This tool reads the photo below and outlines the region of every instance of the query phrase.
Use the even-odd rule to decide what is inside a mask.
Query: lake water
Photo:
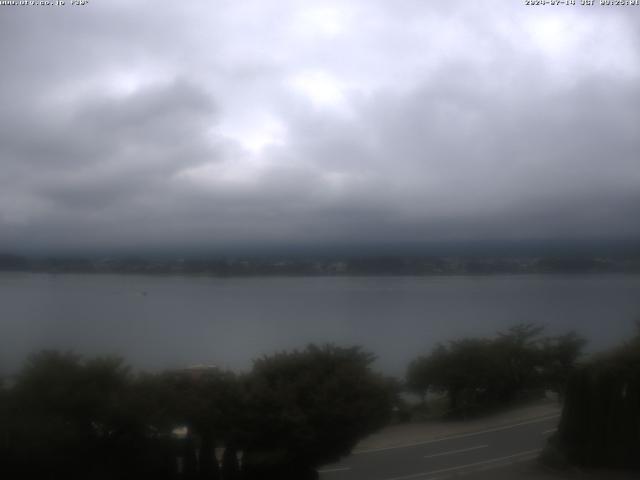
[[[389,374],[402,374],[409,360],[429,350],[435,343],[467,335],[490,335],[517,322],[535,322],[546,325],[550,334],[574,329],[587,337],[593,350],[613,345],[633,332],[633,321],[640,318],[640,275],[565,275],[413,277],[218,278],[109,275],[63,275],[0,273],[0,372],[13,372],[29,353],[44,348],[70,349],[83,354],[119,354],[136,367],[153,369],[203,363],[238,369],[249,368],[252,358],[281,349],[299,348],[310,342],[333,342],[343,345],[359,344],[378,355],[377,367]]]

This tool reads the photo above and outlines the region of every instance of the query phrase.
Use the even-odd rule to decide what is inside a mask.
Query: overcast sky
[[[85,7],[0,6],[0,249],[152,247],[367,243],[639,237],[640,229],[640,7],[525,6],[523,1],[344,0],[340,1],[264,0],[151,1],[90,0]]]

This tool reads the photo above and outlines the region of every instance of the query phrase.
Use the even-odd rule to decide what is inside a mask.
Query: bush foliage
[[[558,431],[551,439],[543,457],[548,461],[564,464],[576,464],[585,466],[629,468],[640,469],[640,329],[633,340],[610,352],[596,357],[576,371],[571,377],[568,385],[565,403]]]
[[[415,359],[407,369],[406,382],[409,389],[424,398],[430,392],[445,393],[449,400],[449,413],[453,415],[466,415],[488,408],[507,404],[516,400],[542,394],[548,389],[563,394],[565,382],[581,354],[585,341],[574,332],[554,337],[543,336],[543,328],[528,323],[515,326],[491,339],[481,338],[466,338],[439,345],[428,355]]]
[[[241,376],[214,368],[134,375],[121,360],[111,358],[83,359],[70,353],[48,351],[32,356],[11,384],[0,387],[0,461],[8,478],[86,479],[199,478],[232,480],[260,478],[299,479],[316,478],[315,466],[346,455],[360,438],[380,427],[390,415],[394,394],[389,382],[371,370],[372,356],[356,348],[323,347],[309,346],[306,350],[281,353],[256,360],[253,371]]]

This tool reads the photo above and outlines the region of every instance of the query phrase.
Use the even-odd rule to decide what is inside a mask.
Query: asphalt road
[[[339,463],[326,466],[319,470],[321,480],[434,480],[502,467],[508,464],[530,460],[538,455],[548,437],[556,428],[559,415],[553,415],[486,430],[417,443],[410,445],[365,451],[349,456]]]

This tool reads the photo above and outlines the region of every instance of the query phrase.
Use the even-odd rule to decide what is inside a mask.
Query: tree
[[[426,397],[429,391],[437,387],[438,383],[439,367],[438,360],[445,353],[444,348],[441,344],[439,347],[439,354],[435,352],[428,356],[421,356],[413,360],[408,366],[406,376],[406,385],[408,390],[420,396],[423,407],[426,405]]]
[[[246,382],[248,403],[246,411],[243,461],[246,478],[270,478],[295,479],[316,478],[315,467],[336,460],[349,453],[359,439],[381,427],[389,419],[393,400],[393,393],[386,379],[373,373],[370,367],[374,357],[356,347],[344,348],[329,345],[321,347],[310,345],[305,350],[280,353],[257,360]]]
[[[30,357],[17,377],[8,399],[7,437],[10,445],[8,470],[16,478],[30,477],[55,478],[90,478],[97,473],[106,478],[136,478],[144,469],[143,459],[147,453],[149,439],[142,408],[133,408],[137,405],[131,402],[131,377],[128,369],[120,359],[102,358],[85,361],[75,354],[45,351]]]
[[[542,374],[544,379],[545,386],[558,393],[561,399],[564,395],[567,383],[570,376],[575,369],[578,361],[582,355],[586,340],[575,332],[571,332],[555,337],[545,338],[542,344],[543,366]]]
[[[166,372],[156,377],[156,386],[157,396],[173,424],[172,426],[183,425],[188,427],[188,436],[184,447],[187,451],[185,458],[195,461],[194,469],[202,478],[219,479],[219,466],[215,457],[215,446],[233,443],[240,423],[240,416],[243,406],[240,385],[236,377],[233,373],[214,368],[207,368],[199,371],[178,371]],[[200,454],[194,455],[196,448]],[[189,468],[191,463],[187,461]]]
[[[89,441],[93,428],[87,410],[91,408],[84,382],[79,357],[69,353],[43,352],[29,358],[25,366],[16,379],[9,408],[11,421],[8,427],[11,448],[10,457],[12,461],[9,469],[17,476],[42,475],[49,471],[55,479],[65,473],[74,479],[79,469],[76,458],[85,461],[92,454]]]
[[[540,347],[542,341],[541,337],[544,327],[527,323],[515,325],[504,332],[500,332],[494,344],[498,358],[497,364],[502,370],[500,390],[497,394],[499,401],[506,402],[514,400],[527,389],[541,388],[539,373],[543,362]]]
[[[573,371],[567,386],[564,406],[557,433],[551,439],[541,458],[549,463],[564,464],[576,464],[584,466],[618,468],[631,468],[640,471],[640,330],[634,339],[607,353],[599,355]]]
[[[446,355],[442,356],[438,363],[440,367],[439,380],[440,388],[446,391],[449,396],[451,413],[455,415],[469,413],[479,405],[486,403],[494,388],[493,379],[498,372],[490,342],[485,339],[468,338],[450,342],[449,348]]]
[[[8,393],[5,388],[4,379],[0,376],[0,465],[7,465],[8,463],[9,448],[10,444],[8,433],[8,423],[9,419],[8,410]]]
[[[408,388],[424,397],[428,391],[445,392],[449,399],[450,415],[465,415],[479,409],[506,404],[527,396],[540,395],[546,387],[561,391],[586,342],[573,332],[557,337],[541,337],[544,328],[530,324],[520,324],[500,333],[494,339],[466,338],[439,345],[427,356],[419,357],[408,366],[406,378]]]

